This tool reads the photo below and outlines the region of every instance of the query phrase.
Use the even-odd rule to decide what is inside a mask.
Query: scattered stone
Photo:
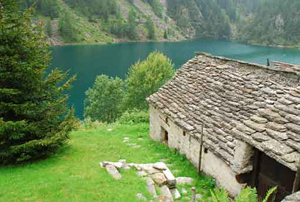
[[[138,176],[143,177],[148,176],[148,175],[145,171],[141,170],[143,171],[138,171],[137,174]]]
[[[106,168],[107,172],[115,179],[118,180],[122,178],[121,174],[120,174],[115,166],[111,165],[107,165]]]
[[[156,173],[160,173],[161,171],[157,169],[153,168],[150,169],[146,171],[151,175]]]
[[[164,196],[158,196],[157,199],[158,202],[173,202],[173,199],[168,198],[170,197]]]
[[[147,171],[151,169],[153,169],[153,164],[137,164],[140,168]]]
[[[178,189],[174,188],[172,189],[170,189],[170,190],[172,194],[174,199],[180,199],[181,198],[181,194],[179,193]]]
[[[194,180],[193,178],[187,177],[177,177],[176,180],[177,185],[187,185],[185,184],[191,185]]]
[[[183,188],[182,189],[181,191],[183,195],[184,195],[188,194],[187,190]]]
[[[163,173],[165,176],[167,180],[167,186],[170,188],[175,188],[176,186],[176,179],[172,173],[169,169],[165,170],[164,169]]]
[[[155,168],[159,170],[166,170],[167,168],[166,164],[162,162],[157,162],[159,163],[155,163],[153,166],[153,168]]]
[[[203,196],[200,194],[196,194],[196,199],[202,199]]]
[[[124,137],[123,142],[129,142],[130,140],[130,138],[128,137]]]
[[[153,180],[149,177],[148,176],[146,180],[147,184],[147,189],[150,194],[154,199],[155,197],[156,199],[157,195],[155,188],[155,184]]]
[[[136,195],[138,199],[143,201],[147,201],[147,200],[143,195],[142,193],[139,193]]]
[[[166,185],[167,181],[167,180],[164,174],[162,173],[154,173],[156,174],[152,174],[151,177],[154,181],[154,182],[160,186],[165,185]]]
[[[160,190],[160,196],[165,197],[166,197],[167,201],[173,201],[172,193],[171,193],[170,189],[166,186],[165,185],[161,187]]]
[[[110,128],[106,130],[109,132],[112,132],[114,130]]]

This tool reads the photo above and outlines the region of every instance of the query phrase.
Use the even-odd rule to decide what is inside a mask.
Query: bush
[[[114,122],[121,114],[121,104],[123,97],[123,82],[119,77],[115,78],[109,77],[105,75],[99,75],[96,79],[93,87],[86,91],[85,108],[84,114],[85,118],[90,117],[92,121],[108,122],[109,123]]]
[[[237,202],[259,202],[260,200],[258,198],[256,189],[252,189],[251,187],[246,187],[246,188],[242,190],[238,197],[234,201]],[[212,198],[211,202],[230,202],[234,200],[230,200],[227,194],[227,192],[223,189],[221,189],[221,190],[217,188],[213,191],[211,191]],[[276,186],[268,191],[263,201],[264,202],[270,201],[273,202],[275,198],[274,197],[273,193],[276,192],[277,188]]]
[[[124,124],[130,124],[145,123],[149,123],[149,111],[141,111],[134,109],[136,110],[128,111],[124,112],[120,118],[118,120],[119,123]]]
[[[145,99],[149,96],[154,93],[163,85],[174,75],[175,71],[173,67],[174,66],[171,60],[167,57],[161,53],[157,52],[153,52],[149,54],[146,60],[137,62],[132,66],[130,67],[129,72],[125,81],[125,96],[123,106],[125,110],[130,110],[134,109],[143,110],[148,110],[148,105]]]

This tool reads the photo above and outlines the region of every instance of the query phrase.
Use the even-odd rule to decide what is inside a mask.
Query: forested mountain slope
[[[39,0],[35,6],[37,10],[36,18],[45,22],[49,40],[52,44],[73,43],[111,43],[121,41],[145,41],[149,40],[166,41],[174,41],[198,38],[234,39],[248,43],[256,43],[268,45],[279,45],[298,46],[300,43],[299,31],[300,27],[300,0],[288,0],[284,1],[280,0]],[[35,0],[20,0],[22,9],[27,8],[32,5]]]

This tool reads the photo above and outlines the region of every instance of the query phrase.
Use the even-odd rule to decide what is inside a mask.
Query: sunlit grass
[[[171,164],[170,169],[180,171],[173,174],[177,176],[188,176],[197,179],[194,184],[197,188],[205,197],[208,192],[206,188],[212,188],[215,184],[210,178],[202,176],[198,179],[196,169],[184,158],[160,143],[150,141],[148,134],[148,124],[128,125],[113,124],[108,126],[104,125],[94,129],[82,129],[71,133],[69,144],[58,153],[45,160],[23,165],[4,167],[0,167],[0,201],[6,202],[15,201],[90,201],[113,202],[130,202],[137,201],[136,194],[141,193],[149,199],[151,198],[147,191],[145,181],[141,178],[137,176],[135,170],[121,171],[123,178],[118,181],[113,179],[104,169],[99,166],[99,162],[104,161],[117,161],[121,159],[126,159],[128,163],[147,163],[156,162],[162,159],[168,159],[166,163]],[[135,143],[142,146],[139,148],[133,148],[123,141],[123,137],[130,137],[130,143]],[[188,191],[190,196],[190,186],[185,187]],[[189,201],[187,198],[181,201]]]

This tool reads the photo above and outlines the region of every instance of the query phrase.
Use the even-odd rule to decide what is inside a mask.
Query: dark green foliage
[[[238,24],[238,29],[239,31],[238,38],[243,41],[251,43],[256,43],[268,45],[286,45],[293,46],[300,45],[300,18],[298,14],[300,6],[300,1],[296,0],[281,1],[279,0],[260,0],[257,8],[254,12],[254,18],[241,18]]]
[[[153,21],[152,22],[151,18],[147,18],[146,27],[148,30],[148,39],[153,40],[157,39],[156,38],[155,27]]]
[[[162,14],[163,8],[159,0],[143,0],[148,3],[150,3],[148,4],[152,7],[154,14],[155,12],[155,15],[161,18],[163,17]]]
[[[168,39],[167,29],[166,31],[165,29],[164,34],[164,39]]]
[[[133,11],[135,10],[130,10],[128,18],[128,32],[127,34],[128,38],[132,39],[133,40],[138,38],[137,33],[137,27],[136,18],[137,20],[136,13]]]
[[[124,109],[133,109],[135,108],[140,110],[147,109],[148,105],[145,99],[149,96],[154,93],[171,78],[174,74],[173,64],[169,58],[162,54],[158,52],[154,52],[148,55],[146,60],[139,62],[130,67],[129,72],[125,81],[125,88]]]
[[[53,18],[57,18],[59,15],[59,7],[58,0],[37,0],[39,1],[33,0],[21,0],[21,6],[23,9],[27,9],[35,4],[35,8],[39,14]]]
[[[75,25],[75,23],[72,19],[72,18],[71,14],[67,11],[62,13],[59,19],[59,30],[60,34],[66,42],[77,42],[81,41],[80,37],[81,35],[80,31],[78,29]]]
[[[223,189],[219,190],[221,189],[216,188],[212,191],[211,189],[211,194],[212,196],[210,201],[213,202],[254,202],[258,202],[262,201],[258,199],[258,197],[256,189],[252,189],[251,187],[246,187],[246,188],[241,191],[241,192],[234,201],[229,198],[227,192]],[[268,201],[272,202],[274,201],[274,197],[273,199],[270,197],[275,196],[272,194],[276,191],[277,187],[274,187],[269,190],[264,199],[263,202],[267,202]]]
[[[116,2],[115,0],[66,0],[66,3],[71,7],[77,9],[91,20],[95,18],[99,18],[107,20],[109,19],[111,15],[118,17],[117,16],[118,11],[117,7]]]
[[[49,37],[52,37],[53,33],[53,30],[51,20],[47,20],[46,25],[46,32]]]
[[[67,74],[55,69],[46,76],[45,72],[49,66],[50,56],[43,32],[43,25],[33,25],[31,21],[31,10],[23,13],[19,12],[13,4],[18,0],[2,0],[0,7],[0,92],[0,164],[6,164],[30,160],[42,157],[54,151],[62,145],[67,140],[69,131],[73,129],[76,120],[73,115],[73,110],[68,110],[67,101],[68,95],[63,92],[69,88],[74,77],[66,80]]]
[[[142,111],[134,109],[134,110],[124,112],[120,118],[118,120],[119,123],[124,124],[130,124],[145,123],[149,123],[149,111]]]
[[[96,79],[93,87],[86,91],[85,108],[84,117],[90,117],[93,121],[97,120],[102,122],[106,122],[110,123],[115,121],[121,114],[121,104],[123,97],[123,81],[119,78],[110,78],[105,75],[99,75]]]
[[[231,36],[231,30],[230,23],[235,21],[236,17],[236,8],[234,4],[233,0],[168,0],[168,14],[177,22],[178,26],[184,30],[193,28],[196,32],[196,38],[202,37],[217,38],[224,38],[229,39]]]

